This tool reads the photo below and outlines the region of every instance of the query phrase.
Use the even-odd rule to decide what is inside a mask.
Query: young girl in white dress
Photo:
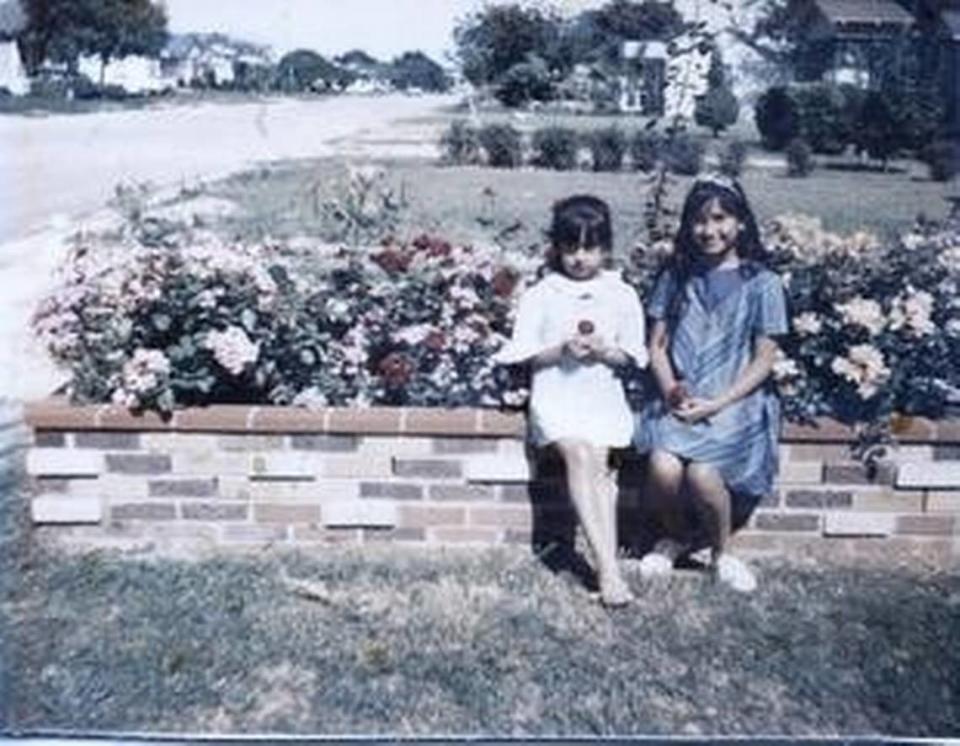
[[[532,388],[529,409],[529,437],[535,447],[554,446],[564,461],[569,495],[596,562],[602,604],[620,607],[633,597],[617,566],[616,475],[610,465],[610,450],[630,445],[634,429],[634,416],[628,404],[618,370],[630,365],[647,365],[643,311],[635,290],[624,282],[618,273],[608,269],[612,255],[612,230],[608,206],[601,200],[590,195],[577,195],[555,203],[549,236],[551,247],[547,262],[550,272],[521,297],[512,338],[495,359],[502,364],[528,363],[532,366]]]

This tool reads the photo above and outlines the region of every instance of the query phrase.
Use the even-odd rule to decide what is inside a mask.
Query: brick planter
[[[395,408],[309,410],[262,406],[217,406],[179,411],[167,422],[151,414],[139,417],[110,405],[75,407],[55,399],[27,405],[25,415],[34,438],[27,454],[32,516],[37,529],[56,538],[97,546],[126,541],[208,547],[394,542],[440,545],[526,543],[569,534],[572,519],[554,463],[532,464],[523,442],[523,417],[486,410]],[[874,475],[849,458],[850,429],[825,419],[816,428],[787,426],[783,437],[780,482],[736,540],[742,551],[787,551],[823,542],[852,547],[851,539],[919,549],[946,562],[953,561],[955,537],[960,536],[960,422],[904,419],[895,424],[901,445]],[[621,483],[621,524],[628,538],[640,520],[642,459],[631,456],[623,468]]]

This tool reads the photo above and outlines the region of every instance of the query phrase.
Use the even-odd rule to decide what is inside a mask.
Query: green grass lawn
[[[392,186],[407,199],[408,207],[402,215],[401,235],[430,231],[458,241],[490,241],[505,231],[507,241],[520,246],[541,245],[552,202],[578,192],[592,193],[610,202],[614,218],[615,245],[625,251],[644,241],[643,207],[650,185],[650,176],[639,172],[597,173],[582,171],[560,172],[531,168],[502,170],[479,167],[454,167],[421,160],[397,160],[385,163]],[[920,212],[931,218],[943,218],[947,213],[946,185],[923,179],[918,166],[903,162],[898,172],[854,171],[823,167],[806,179],[787,178],[781,165],[749,167],[742,180],[760,221],[788,212],[802,212],[820,217],[828,230],[851,231],[865,227],[880,233],[908,228]],[[242,236],[270,235],[282,237],[317,234],[323,228],[314,208],[317,193],[320,200],[333,196],[346,171],[342,160],[325,160],[279,164],[237,176],[210,187],[212,193],[238,201],[242,213],[224,227]],[[671,203],[678,208],[691,179],[672,176]]]
[[[960,576],[916,566],[855,566],[815,560],[759,563],[761,587],[749,597],[732,594],[696,573],[648,586],[629,575],[640,599],[628,609],[607,613],[572,577],[552,573],[525,548],[447,552],[387,547],[221,557],[200,562],[109,554],[20,553],[2,569],[9,579],[2,603],[4,652],[3,728],[17,732],[64,729],[79,732],[232,733],[542,736],[587,736],[620,734],[955,735],[960,727],[960,648],[954,643],[960,604]]]

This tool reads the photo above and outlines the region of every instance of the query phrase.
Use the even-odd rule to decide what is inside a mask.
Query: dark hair
[[[746,278],[755,275],[760,268],[767,265],[769,255],[762,243],[756,219],[741,185],[734,179],[724,176],[709,176],[697,180],[688,192],[682,209],[680,224],[675,240],[673,253],[664,268],[672,271],[676,281],[674,286],[675,290],[667,305],[667,320],[675,322],[682,310],[681,306],[685,287],[698,264],[700,256],[700,247],[693,233],[695,221],[707,205],[716,200],[722,210],[734,216],[742,223],[743,227],[736,244],[736,252],[741,261],[739,273]]]
[[[606,254],[612,254],[612,227],[609,207],[603,200],[591,195],[575,195],[554,203],[552,210],[552,222],[547,234],[551,245],[547,258],[547,266],[554,271],[562,271],[560,258],[562,250],[569,247],[587,247],[598,246]]]

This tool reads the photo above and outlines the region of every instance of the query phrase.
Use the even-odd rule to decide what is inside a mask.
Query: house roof
[[[910,26],[913,22],[913,16],[902,7],[891,0],[816,0],[816,4],[830,23],[836,26],[855,25],[882,26]]]
[[[0,2],[0,38],[15,36],[21,32],[26,25],[27,19],[19,0],[8,0],[5,2]]]

